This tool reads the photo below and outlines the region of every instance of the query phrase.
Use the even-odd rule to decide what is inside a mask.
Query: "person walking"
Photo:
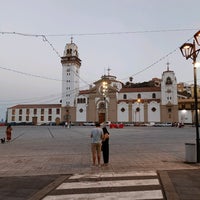
[[[109,133],[106,127],[103,127],[103,135],[102,148],[103,156],[104,166],[107,166],[109,162]]]
[[[103,131],[100,127],[100,124],[98,123],[95,124],[96,127],[92,129],[91,134],[91,148],[92,154],[93,166],[97,165],[96,164],[96,159],[98,162],[98,166],[100,166],[101,154],[101,145],[103,137]]]
[[[10,124],[9,124],[6,129],[6,136],[7,142],[10,142],[12,135],[12,128]]]

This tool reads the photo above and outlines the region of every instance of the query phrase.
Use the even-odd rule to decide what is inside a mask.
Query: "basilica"
[[[177,83],[175,75],[173,71],[169,70],[169,66],[163,73],[161,79],[153,79],[150,81],[139,84],[133,84],[131,76],[129,81],[125,83],[118,81],[116,77],[110,74],[110,70],[108,68],[108,73],[101,76],[99,80],[95,81],[89,89],[85,90],[79,90],[79,72],[81,65],[81,60],[79,59],[78,48],[72,41],[71,43],[66,45],[64,52],[64,55],[61,59],[63,70],[62,95],[62,120],[67,121],[85,122],[86,121],[97,121],[102,122],[106,121],[117,122],[126,122],[128,123],[133,122],[137,123],[148,122],[173,122],[178,121],[178,111],[177,88]]]
[[[174,71],[170,70],[167,64],[166,70],[162,73],[160,78],[153,78],[150,80],[140,83],[134,83],[132,76],[124,83],[118,80],[117,77],[111,74],[110,69],[108,69],[106,74],[103,75],[85,90],[80,90],[79,85],[81,61],[79,54],[77,45],[72,41],[66,44],[63,55],[61,58],[62,70],[62,94],[61,101],[57,104],[21,104],[8,108],[7,117],[7,122],[23,123],[32,123],[36,125],[47,123],[54,123],[59,124],[62,122],[71,122],[80,124],[86,122],[103,122],[108,121],[118,123],[131,123],[138,124],[154,122],[177,122],[182,120],[190,122],[193,120],[192,111],[182,114],[179,108],[179,101],[176,77]]]

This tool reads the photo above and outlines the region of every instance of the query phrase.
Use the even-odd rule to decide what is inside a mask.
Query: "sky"
[[[111,69],[110,74],[115,76],[124,83],[128,81],[129,77],[133,77],[133,82],[139,82],[148,81],[155,77],[161,78],[163,71],[167,70],[167,63],[170,62],[169,67],[175,74],[178,82],[185,82],[189,84],[193,83],[193,71],[192,60],[186,60],[181,54],[179,47],[186,42],[192,42],[193,36],[200,28],[200,16],[199,12],[200,4],[199,0],[120,0],[10,0],[0,0],[0,120],[5,118],[6,109],[17,104],[59,103],[61,98],[61,92],[62,66],[60,61],[66,44],[71,42],[71,37],[73,37],[73,41],[78,47],[79,57],[82,61],[80,72],[80,89],[88,89],[89,85],[101,78],[102,75],[107,74],[107,68]],[[200,75],[197,70],[197,74],[198,84]]]

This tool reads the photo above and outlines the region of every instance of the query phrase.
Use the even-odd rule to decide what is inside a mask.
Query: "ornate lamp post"
[[[194,36],[193,43],[184,43],[180,48],[182,55],[187,59],[191,58],[193,62],[194,76],[194,89],[195,107],[195,117],[196,135],[196,143],[197,159],[197,163],[199,163],[200,161],[200,154],[199,149],[200,145],[199,142],[199,128],[198,111],[198,107],[197,90],[197,86],[196,69],[196,59],[200,50],[200,49],[196,49],[196,45],[200,46],[200,31],[198,31]]]

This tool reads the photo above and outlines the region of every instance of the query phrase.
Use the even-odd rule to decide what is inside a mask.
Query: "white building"
[[[11,107],[7,109],[7,122],[10,123],[24,123],[28,124],[28,123],[36,125],[44,124],[49,123],[47,124],[55,123],[59,124],[60,123],[61,115],[61,105],[59,104],[24,104],[22,105],[18,105]]]

